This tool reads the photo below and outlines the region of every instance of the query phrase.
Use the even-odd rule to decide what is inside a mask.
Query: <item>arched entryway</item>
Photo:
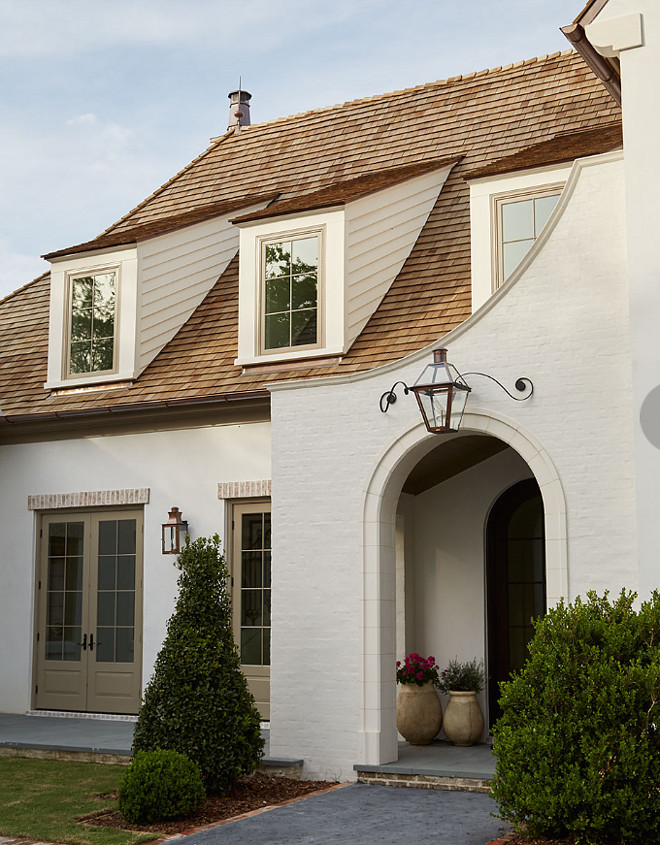
[[[488,639],[488,713],[491,726],[501,713],[498,703],[500,683],[509,678],[512,672],[521,669],[527,657],[527,645],[533,634],[532,618],[544,615],[546,610],[545,539],[543,501],[536,479],[527,479],[512,485],[499,496],[489,514],[486,531],[487,625]]]
[[[360,762],[377,765],[397,760],[397,740],[395,722],[395,667],[398,633],[401,628],[397,598],[397,555],[401,545],[398,535],[397,515],[403,490],[414,469],[438,447],[440,440],[418,424],[399,436],[382,455],[365,490],[363,564],[363,636]],[[474,409],[464,415],[461,436],[478,435],[500,441],[520,458],[526,466],[526,476],[535,478],[543,500],[546,538],[547,602],[550,606],[567,594],[567,571],[565,503],[557,472],[541,444],[517,425]],[[485,625],[484,570],[484,538],[487,513],[492,503],[507,487],[521,479],[520,475],[494,490],[484,511],[480,529],[482,596],[479,617]],[[452,607],[468,618],[473,609],[454,601]],[[483,626],[482,652],[485,656],[486,633]],[[469,497],[460,506],[470,507]]]

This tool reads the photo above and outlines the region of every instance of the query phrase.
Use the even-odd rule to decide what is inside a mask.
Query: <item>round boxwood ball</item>
[[[119,809],[125,819],[133,823],[149,823],[171,819],[189,815],[204,801],[205,793],[199,766],[180,753],[168,750],[155,750],[138,752],[124,774],[119,787]]]

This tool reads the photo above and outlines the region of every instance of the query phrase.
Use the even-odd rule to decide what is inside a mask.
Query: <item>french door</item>
[[[233,616],[235,639],[240,651],[242,668],[262,719],[270,719],[270,643],[271,621],[271,523],[270,502],[234,505],[232,515],[233,535],[232,554]]]
[[[37,709],[136,714],[140,704],[142,596],[142,513],[137,511],[106,511],[93,513],[59,513],[42,516],[38,565],[37,640],[35,703]]]

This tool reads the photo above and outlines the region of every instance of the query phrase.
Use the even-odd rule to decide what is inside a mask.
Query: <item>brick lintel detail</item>
[[[271,497],[271,479],[263,479],[265,480],[225,482],[218,483],[218,499],[234,499],[264,497]]]
[[[65,509],[69,508],[148,504],[150,499],[150,488],[128,488],[126,489],[91,491],[67,493],[41,494],[28,496],[28,510]]]

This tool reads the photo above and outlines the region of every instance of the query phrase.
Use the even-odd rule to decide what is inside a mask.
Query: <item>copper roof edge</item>
[[[270,394],[266,389],[197,397],[128,403],[123,405],[107,406],[91,409],[75,409],[40,413],[8,415],[0,413],[0,424],[12,425],[78,418],[104,417],[117,414],[132,413],[144,411],[210,406],[254,399],[268,399]]]
[[[585,7],[579,13],[574,20],[573,23],[578,23],[583,25],[587,25],[592,22],[595,18],[603,9],[610,0],[588,0]]]
[[[562,32],[571,43],[597,77],[602,83],[620,108],[622,103],[620,74],[616,65],[602,56],[598,52],[589,40],[581,23],[573,23],[560,28]]]

